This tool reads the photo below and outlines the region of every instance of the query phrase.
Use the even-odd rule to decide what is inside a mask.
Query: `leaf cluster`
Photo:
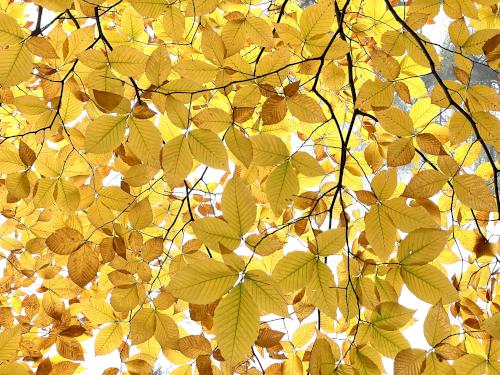
[[[0,374],[68,375],[82,371],[94,356],[113,355],[105,374],[150,374],[160,353],[176,367],[171,374],[384,374],[500,374],[500,301],[497,294],[500,198],[499,194],[500,104],[496,89],[469,81],[476,63],[498,75],[500,64],[498,4],[491,0],[416,0],[400,3],[388,0],[320,0],[302,10],[301,1],[191,0],[64,0],[0,1],[0,251]],[[424,27],[443,15],[452,20],[445,31],[452,42],[445,48],[422,34]],[[441,54],[444,49],[453,59],[453,79],[441,78]],[[406,331],[410,327],[426,340],[427,348],[416,348]],[[406,294],[419,303],[409,305]]]

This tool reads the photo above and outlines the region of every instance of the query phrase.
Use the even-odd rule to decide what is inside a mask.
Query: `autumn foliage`
[[[470,80],[477,64],[498,73],[500,65],[500,21],[494,0],[321,0],[307,7],[299,1],[199,0],[36,0],[32,2],[1,0],[0,5],[0,258],[0,374],[68,375],[79,372],[92,373],[91,363],[108,354],[106,374],[150,374],[157,358],[171,365],[171,374],[421,374],[500,374],[500,299],[496,296],[500,226],[499,170],[500,132],[498,91]],[[451,42],[447,48],[423,34],[423,28],[437,17],[450,20],[440,28]],[[441,78],[443,50],[452,55],[454,80]],[[413,337],[404,332],[417,327]],[[425,346],[415,345],[416,335]]]

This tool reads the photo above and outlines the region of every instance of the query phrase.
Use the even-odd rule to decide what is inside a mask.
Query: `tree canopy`
[[[0,268],[0,374],[68,375],[92,369],[95,358],[107,358],[105,374],[150,374],[159,355],[173,366],[171,374],[384,374],[500,374],[500,298],[496,295],[499,260],[500,103],[496,89],[471,78],[477,69],[497,79],[500,65],[500,17],[494,0],[320,0],[307,6],[300,0],[0,0]],[[448,43],[441,44],[422,31],[439,16],[450,21],[440,27]],[[404,331],[414,327],[426,346],[417,346]],[[440,67],[446,54],[448,71]]]

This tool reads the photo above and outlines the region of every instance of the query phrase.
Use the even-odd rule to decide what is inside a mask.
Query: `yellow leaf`
[[[213,302],[223,296],[234,284],[238,278],[238,274],[223,263],[212,259],[204,259],[186,266],[175,274],[167,287],[168,290],[175,296],[191,303],[202,304],[207,304]]]
[[[30,80],[32,72],[33,56],[26,46],[23,44],[16,44],[8,47],[8,48],[0,50],[0,85],[5,88],[11,87],[21,83],[22,82]]]
[[[6,14],[2,13],[0,15],[0,46],[4,46],[18,44],[24,39],[25,35],[15,19]]]
[[[407,113],[396,107],[392,107],[380,111],[376,111],[377,119],[379,120],[380,124],[384,130],[394,135],[402,137],[409,136],[413,135],[413,121]]]
[[[42,299],[42,303],[43,311],[50,317],[57,320],[60,320],[65,310],[65,306],[63,301],[61,299],[56,293],[52,291],[47,291],[49,292],[44,293]]]
[[[463,43],[462,47],[467,53],[480,55],[483,54],[482,47],[487,41],[498,34],[498,29],[481,29],[483,30],[478,30],[473,34],[467,38],[467,40]]]
[[[388,80],[395,80],[399,76],[400,70],[400,66],[398,61],[394,58],[388,54],[382,51],[374,50],[371,54],[372,63],[377,70]]]
[[[133,317],[130,323],[130,337],[131,341],[134,345],[142,343],[146,341],[154,335],[156,327],[157,316],[154,309],[144,307],[136,313]]]
[[[335,368],[336,362],[331,347],[329,343],[326,339],[321,338],[317,338],[314,343],[313,347],[312,347],[309,367],[309,371],[311,375],[319,375],[327,373],[333,373]]]
[[[76,98],[74,94],[68,91],[65,91],[60,99],[61,103],[59,110],[59,114],[61,118],[64,123],[69,123],[75,120],[80,117],[83,109],[83,105],[81,101],[77,98]]]
[[[179,41],[183,39],[185,24],[185,19],[183,14],[179,8],[174,6],[170,6],[165,9],[165,3],[162,2],[161,5],[165,12],[163,16],[163,26],[167,35],[175,41]]]
[[[224,217],[230,227],[234,228],[240,235],[244,234],[253,226],[257,212],[257,208],[253,197],[247,187],[239,177],[235,176],[226,183],[222,196],[221,203]]]
[[[103,299],[94,298],[90,298],[80,302],[80,306],[83,313],[93,324],[100,324],[113,322],[115,319],[112,309],[108,302]]]
[[[418,128],[424,127],[430,124],[439,113],[440,111],[439,107],[431,103],[431,99],[427,98],[418,100],[416,103],[414,103],[409,112],[410,117],[413,121],[413,125],[415,129],[420,129]],[[440,87],[439,85],[435,87]]]
[[[285,293],[293,292],[301,288],[310,280],[314,270],[316,258],[311,253],[295,251],[288,254],[279,261],[275,267],[272,276],[281,287]]]
[[[164,104],[165,108],[168,119],[176,126],[182,129],[187,129],[189,121],[189,111],[184,104],[184,103],[174,98],[174,97],[169,96],[161,99],[165,100]]]
[[[451,23],[448,27],[448,31],[450,36],[451,41],[457,46],[461,46],[465,43],[469,36],[469,31],[465,22],[463,19],[457,19]]]
[[[435,170],[423,170],[414,175],[406,187],[402,195],[406,197],[417,198],[429,198],[433,196],[438,193],[443,186],[448,180],[447,176],[440,172]]]
[[[454,369],[452,366],[448,364],[448,361],[443,361],[435,352],[431,352],[426,359],[426,366],[424,372],[422,373],[426,375],[443,374],[453,373]]]
[[[122,45],[114,48],[108,55],[109,62],[114,70],[123,75],[128,77],[131,76],[138,76],[144,73],[146,65],[148,58],[145,54],[138,50],[130,46]]]
[[[107,62],[107,58],[103,51],[95,49],[87,50],[82,52],[77,55],[79,62],[91,68],[96,69],[102,69],[106,68]]]
[[[487,318],[482,325],[485,330],[493,337],[497,339],[500,338],[500,314],[496,313],[491,317]]]
[[[500,101],[497,93],[493,88],[483,85],[475,85],[467,88],[468,100],[468,105],[471,111],[475,112],[484,111],[498,111],[500,108]]]
[[[153,219],[153,213],[148,197],[139,202],[134,205],[129,212],[129,218],[131,226],[136,229],[142,229],[148,227],[152,223]]]
[[[269,23],[268,23],[263,19],[259,17],[256,17],[251,14],[246,18],[245,27],[246,32],[250,39],[258,45],[262,47],[274,47],[273,35],[273,31]]]
[[[299,23],[303,41],[307,41],[316,37],[319,35],[327,33],[330,29],[335,19],[335,14],[332,3],[329,1],[324,0],[306,8],[301,15]]]
[[[269,125],[276,124],[280,122],[284,119],[288,111],[286,99],[282,97],[277,95],[272,95],[263,103],[262,108],[262,120],[264,125]]]
[[[425,265],[405,265],[400,268],[401,276],[408,288],[415,296],[424,301],[430,303],[435,303],[441,299],[445,304],[455,301],[459,295],[445,275],[434,266],[427,264]]]
[[[81,199],[80,193],[79,189],[68,181],[59,180],[56,187],[56,202],[60,209],[73,212],[78,209]]]
[[[228,170],[228,157],[227,152],[222,142],[216,134],[209,130],[201,129],[194,129],[189,132],[187,138],[190,149],[195,159],[204,164],[215,169]]]
[[[127,117],[119,116],[104,115],[97,118],[90,123],[87,128],[85,140],[85,149],[87,152],[98,153],[103,153],[110,152],[121,144],[125,135],[125,130],[127,121]]]
[[[389,215],[389,216],[396,227],[401,230],[408,233],[419,228],[435,228],[439,226],[427,210],[421,206],[417,206],[407,207],[405,198],[400,197],[383,202],[383,208],[384,212]]]
[[[379,200],[385,200],[391,197],[395,190],[397,185],[397,169],[392,168],[380,172],[371,180],[371,186],[373,191]]]
[[[147,183],[154,176],[156,172],[154,168],[148,166],[143,164],[137,164],[128,169],[123,176],[123,180],[129,185],[133,187],[139,187]]]
[[[327,230],[317,235],[316,240],[318,249],[318,254],[322,256],[327,256],[335,254],[340,250],[341,250],[346,243],[346,229],[343,227],[339,227],[339,228]]]
[[[202,335],[191,335],[180,338],[178,342],[179,347],[179,351],[184,355],[190,358],[197,358],[200,356],[211,356],[212,350],[210,343],[206,337]]]
[[[16,173],[8,174],[6,180],[6,187],[9,193],[14,197],[20,199],[28,197],[31,189],[30,182],[28,177],[28,173],[24,172]]]
[[[56,348],[58,353],[63,357],[71,360],[82,361],[84,360],[83,349],[79,341],[72,337],[59,336],[56,340]]]
[[[0,145],[0,168],[1,172],[6,174],[19,172],[25,170],[27,167],[23,162],[20,157],[18,152],[16,152],[15,148],[5,142],[4,144]]]
[[[292,115],[301,121],[309,123],[320,123],[326,121],[326,117],[323,113],[322,109],[318,101],[307,95],[298,94],[291,97],[286,100],[286,103]]]
[[[162,139],[160,131],[158,129],[151,121],[132,118],[129,122],[130,130],[129,143],[134,154],[142,160],[146,164],[152,166],[159,166],[160,150],[162,146]]]
[[[223,41],[221,37],[214,31],[210,29],[205,29],[202,34],[201,41],[201,49],[205,57],[213,63],[219,66],[223,66],[226,55],[226,49]]]
[[[35,3],[39,5],[52,11],[56,11],[61,12],[71,7],[72,1],[70,0],[36,0]]]
[[[318,259],[313,265],[312,270],[313,270],[307,286],[306,291],[312,303],[324,314],[334,319],[336,318],[337,302],[337,294],[335,288],[335,283],[332,272],[326,264]]]
[[[460,202],[474,210],[485,211],[491,212],[492,211],[496,211],[496,207],[495,200],[491,191],[487,186],[484,180],[480,177],[476,175],[463,174],[454,177],[452,181],[454,186],[456,195]]]
[[[226,250],[233,251],[241,242],[238,230],[233,226],[228,225],[226,222],[220,219],[211,217],[206,217],[194,221],[191,226],[196,237],[206,244],[210,249],[221,252]]]
[[[477,127],[481,136],[485,141],[485,142],[490,144],[496,148],[500,150],[500,120],[492,114],[488,112],[477,112],[473,114],[473,117],[476,122]],[[471,127],[469,123],[467,123],[467,129],[471,132]],[[452,132],[450,123],[450,134]]]
[[[442,305],[439,302],[430,308],[424,321],[424,335],[429,345],[434,346],[441,343],[451,335],[452,329],[448,315],[448,314]]]
[[[163,254],[164,249],[163,248],[163,239],[161,238],[151,238],[144,243],[142,247],[141,252],[142,257],[145,261],[149,262],[159,257]]]
[[[128,2],[132,5],[137,12],[143,16],[148,17],[154,18],[160,16],[165,10],[165,3],[160,0],[129,0]]]
[[[18,325],[12,328],[5,328],[3,332],[0,333],[0,360],[4,361],[12,359],[17,353],[20,348],[21,334],[21,327],[22,326]]]
[[[267,166],[276,165],[284,161],[289,155],[289,151],[285,143],[279,137],[269,134],[259,134],[250,138],[252,143],[253,155],[253,163],[258,166]]]
[[[402,264],[409,265],[423,265],[432,261],[437,258],[444,249],[448,241],[449,236],[449,232],[436,229],[418,229],[408,234],[401,242],[398,251],[398,259]]]
[[[216,133],[222,132],[232,125],[233,122],[231,116],[226,112],[221,109],[217,108],[208,108],[196,114],[191,120],[200,128],[210,130]]]
[[[160,86],[167,80],[170,73],[171,67],[171,62],[168,49],[164,46],[158,46],[149,57],[146,63],[145,72],[146,76],[151,83],[156,86]]]
[[[161,163],[164,170],[166,181],[173,186],[180,185],[187,176],[191,170],[193,165],[193,162],[187,139],[184,135],[180,135],[167,142],[167,143],[163,148],[161,153],[162,157],[162,161]]]
[[[113,288],[110,301],[111,305],[115,311],[120,312],[128,312],[136,307],[139,303],[139,298],[138,289],[136,285],[128,285],[126,286]]]
[[[227,53],[227,57],[234,55],[238,52],[243,48],[245,43],[246,33],[243,20],[234,21],[228,22],[223,26],[221,33],[221,37],[224,43],[225,49]]]
[[[477,354],[466,354],[453,362],[453,367],[457,374],[477,375],[481,375],[486,373],[485,368],[486,370],[487,359]]]
[[[366,236],[375,253],[380,259],[382,261],[386,261],[394,249],[394,245],[396,240],[396,228],[389,216],[380,205],[375,205],[371,207],[369,212],[364,216]]]
[[[274,279],[263,272],[259,270],[253,270],[246,272],[244,284],[247,291],[249,292],[253,299],[260,309],[268,313],[273,313],[281,316],[288,317],[287,303],[284,297],[283,297],[281,289],[278,283],[276,283]]]
[[[405,165],[410,163],[414,157],[415,153],[415,149],[413,145],[413,140],[410,138],[401,138],[397,139],[390,143],[387,150],[387,164],[391,167],[395,167]]]
[[[285,208],[291,203],[295,196],[299,191],[299,181],[290,161],[287,161],[282,164],[273,169],[273,170],[269,175],[266,184],[265,191],[270,205],[275,215],[280,216]]]
[[[406,338],[398,330],[392,331],[387,331],[382,329],[375,326],[370,326],[370,342],[372,346],[376,349],[384,356],[391,358],[395,358],[398,353],[402,350],[409,348],[409,344]]]
[[[243,360],[249,351],[251,346],[257,338],[259,329],[259,315],[257,307],[252,297],[243,284],[239,284],[220,302],[215,311],[214,318],[214,330],[221,353],[225,360],[231,366],[236,365],[239,361]]]
[[[292,154],[292,163],[296,169],[297,168],[298,172],[308,177],[324,176],[325,172],[317,160],[313,156],[306,152],[300,151]]]
[[[191,61],[182,61],[178,63],[173,66],[173,70],[180,74],[182,76],[193,80],[200,83],[205,83],[213,81],[218,71],[217,67],[211,64],[201,61],[193,60]]]
[[[431,155],[446,155],[446,151],[444,150],[442,145],[438,138],[433,135],[429,133],[419,133],[416,137],[417,144],[421,150]]]
[[[112,323],[99,331],[95,339],[94,347],[96,356],[109,354],[119,347],[122,342],[123,336],[123,332],[120,323]]]
[[[414,14],[423,13],[427,15],[432,19],[432,18],[436,17],[439,12],[440,8],[440,2],[433,0],[419,0],[412,4],[411,8],[410,9],[410,14]]]
[[[233,126],[228,129],[226,133],[225,140],[226,144],[228,148],[241,163],[247,168],[249,167],[253,160],[253,146],[251,140],[245,136],[240,130]]]
[[[374,361],[367,356],[361,353],[359,349],[354,349],[351,354],[353,367],[361,374],[369,375],[370,374],[380,373],[381,371],[379,367],[374,363]]]
[[[119,211],[123,211],[129,208],[134,201],[134,197],[120,188],[116,186],[110,186],[102,189],[99,193],[99,201],[109,208],[113,210]]]
[[[364,83],[359,91],[359,93],[356,101],[356,105],[361,108],[372,109],[371,107],[380,108],[387,108],[391,106],[393,100],[394,90],[392,84],[387,82],[380,82],[369,80]]]
[[[381,329],[389,331],[398,330],[404,326],[412,317],[415,311],[407,308],[401,305],[396,302],[384,302],[377,305],[373,312],[371,317],[370,322]]]
[[[177,347],[179,336],[179,330],[174,320],[170,316],[160,313],[156,310],[156,320],[154,336],[155,338],[163,349],[169,348],[176,349]]]

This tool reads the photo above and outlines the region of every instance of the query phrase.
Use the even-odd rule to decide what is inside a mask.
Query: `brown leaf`
[[[106,112],[110,112],[114,109],[119,105],[123,98],[122,96],[112,92],[103,91],[97,90],[93,90],[92,93],[95,101],[98,106],[102,108]]]
[[[278,331],[267,328],[261,328],[257,339],[255,343],[259,346],[266,348],[272,347],[278,345],[284,334],[283,332]]]
[[[286,102],[284,98],[276,95],[267,98],[262,107],[262,119],[264,125],[268,125],[275,124],[281,121],[285,118],[287,111],[287,107]]]
[[[80,361],[84,360],[83,349],[80,343],[75,338],[67,337],[57,337],[56,341],[56,345],[57,351],[62,357],[72,360]]]
[[[141,104],[137,103],[132,112],[132,115],[137,118],[142,119],[148,119],[153,117],[157,114],[155,111],[151,110],[147,104],[143,103]]]
[[[78,337],[82,335],[82,334],[86,332],[86,329],[83,327],[79,325],[71,325],[60,332],[60,335],[70,337]]]
[[[196,367],[200,375],[212,375],[213,373],[210,357],[209,355],[201,355],[197,357],[196,362]]]
[[[163,239],[161,238],[154,238],[145,242],[143,246],[141,251],[143,259],[148,262],[149,262],[159,257],[163,254]]]
[[[85,245],[71,254],[68,259],[68,270],[71,280],[76,284],[83,288],[83,287],[96,278],[99,267],[99,259],[95,252],[90,245]]]
[[[447,360],[455,360],[461,357],[466,354],[465,352],[457,347],[447,343],[438,344],[435,348],[436,353],[441,357]]]
[[[61,255],[67,255],[78,249],[83,243],[83,235],[78,231],[72,228],[66,227],[64,228],[58,229],[46,239],[46,243],[49,249],[55,253]]]
[[[36,155],[34,151],[24,142],[21,140],[19,143],[19,155],[24,164],[28,166],[32,166],[34,163],[36,159]]]
[[[432,155],[446,155],[446,152],[443,147],[440,141],[433,135],[429,133],[419,133],[416,138],[417,143],[421,150]]]
[[[180,338],[178,343],[181,353],[190,358],[198,358],[198,356],[209,355],[213,352],[209,341],[202,335],[192,335]]]

